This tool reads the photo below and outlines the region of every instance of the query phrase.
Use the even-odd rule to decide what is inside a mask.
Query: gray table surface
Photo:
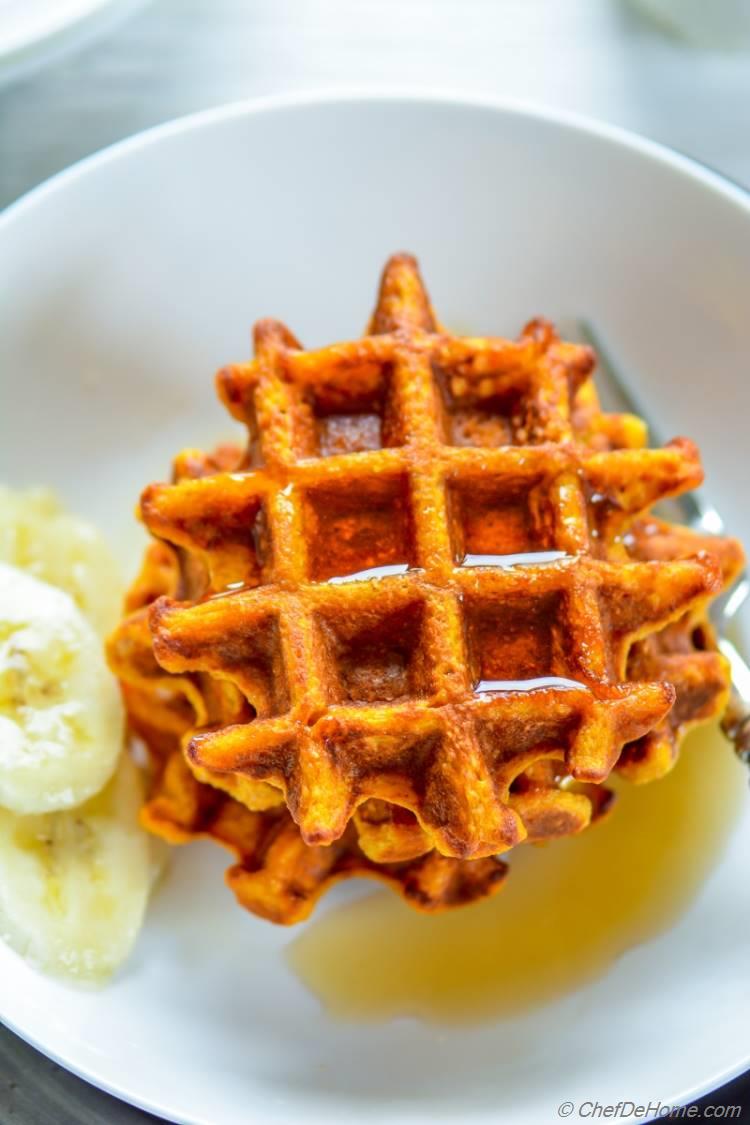
[[[640,16],[625,0],[295,0],[152,0],[103,36],[0,89],[0,207],[71,163],[109,144],[159,122],[229,101],[272,93],[356,85],[453,90],[518,98],[570,109],[625,126],[685,151],[750,186],[750,54],[696,50],[669,38]],[[0,1123],[11,1125],[123,1125],[156,1120],[83,1084],[6,1031],[0,1031]],[[742,1104],[750,1118],[749,1076],[702,1103]]]

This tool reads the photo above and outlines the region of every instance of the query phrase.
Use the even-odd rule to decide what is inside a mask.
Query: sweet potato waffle
[[[399,891],[407,902],[421,911],[433,912],[487,898],[500,889],[509,867],[498,858],[458,861],[433,852],[410,862],[375,863],[362,850],[365,840],[376,852],[399,849],[407,855],[420,829],[406,812],[372,800],[360,807],[360,840],[349,827],[343,840],[330,847],[305,845],[276,791],[266,793],[277,806],[266,805],[260,783],[252,795],[253,811],[230,795],[233,779],[191,769],[180,748],[180,735],[188,733],[195,721],[194,707],[205,711],[197,681],[163,672],[153,659],[147,622],[142,611],[160,595],[174,596],[180,585],[180,565],[175,551],[163,543],[152,543],[128,599],[130,614],[110,644],[110,657],[123,679],[132,727],[147,745],[152,764],[151,790],[142,815],[144,826],[173,845],[207,837],[229,849],[237,861],[225,878],[241,906],[276,923],[293,924],[306,918],[324,892],[341,879],[362,876],[379,879]],[[707,624],[685,618],[663,631],[670,635],[667,664],[653,667],[652,675],[672,673],[677,681],[677,699],[669,720],[670,764],[684,730],[719,713],[728,687],[723,660],[712,648]],[[515,781],[512,794],[525,800],[527,814],[533,801],[538,802],[536,829],[528,838],[539,841],[578,832],[609,810],[613,795],[606,786],[580,786],[571,808],[569,781],[554,760],[539,760]],[[650,549],[677,555],[699,547],[700,537],[649,519],[633,538],[631,550],[642,536]],[[738,563],[738,553],[732,540],[707,540],[720,555],[729,582]],[[549,797],[555,793],[565,799],[557,809]],[[708,660],[711,674],[697,677]],[[675,660],[678,653],[684,670],[678,675]],[[651,657],[659,652],[658,636]],[[623,757],[639,745],[625,748]]]
[[[307,353],[278,321],[256,326],[256,360],[220,371],[219,394],[250,434],[245,451],[224,447],[211,456],[188,450],[176,460],[174,484],[147,488],[140,510],[153,535],[175,547],[157,546],[131,600],[131,613],[110,645],[112,663],[123,682],[133,723],[166,740],[182,733],[192,777],[223,789],[250,811],[284,822],[283,839],[294,837],[283,802],[299,828],[301,847],[333,846],[346,873],[364,865],[409,864],[424,856],[476,863],[527,839],[545,839],[581,830],[608,802],[603,782],[617,762],[635,780],[646,780],[669,768],[682,728],[720,707],[727,688],[726,668],[715,652],[698,650],[707,601],[735,571],[740,550],[729,540],[720,548],[662,524],[667,547],[642,529],[653,503],[699,484],[701,473],[696,447],[682,438],[659,450],[644,449],[645,430],[638,418],[601,412],[590,377],[595,361],[590,349],[562,342],[545,322],[533,321],[517,340],[451,337],[436,322],[413,259],[400,254],[387,265],[367,337]],[[159,567],[173,568],[169,582],[159,588]]]
[[[196,779],[179,748],[157,759],[152,789],[141,820],[146,828],[175,845],[206,837],[227,848],[238,861],[226,872],[226,881],[241,906],[275,923],[293,924],[307,918],[321,895],[337,882],[354,877],[376,878],[397,890],[409,904],[427,913],[486,899],[500,888],[508,867],[497,856],[460,862],[432,852],[405,863],[375,864],[359,849],[353,825],[333,846],[307,846],[284,805],[264,812],[252,811],[222,791]]]
[[[618,773],[637,784],[657,780],[671,769],[677,757],[680,742],[689,729],[722,714],[729,698],[730,672],[726,659],[717,651],[714,631],[702,607],[697,607],[677,621],[634,645],[628,657],[627,678],[637,680],[663,679],[675,686],[676,702],[665,718],[637,741],[625,747],[617,765]],[[723,588],[731,587],[744,565],[743,551],[737,540],[698,533],[653,517],[638,520],[624,540],[629,556],[645,560],[673,560],[708,553],[719,562]]]

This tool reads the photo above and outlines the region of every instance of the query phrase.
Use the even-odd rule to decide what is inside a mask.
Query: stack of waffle
[[[548,323],[533,320],[517,339],[454,337],[437,323],[414,259],[400,254],[387,263],[368,333],[357,341],[306,351],[282,323],[264,319],[255,328],[255,359],[220,371],[217,389],[226,406],[248,429],[247,445],[179,454],[171,483],[151,485],[141,497],[142,518],[154,538],[108,653],[122,684],[133,732],[146,744],[154,767],[143,823],[172,843],[207,835],[235,853],[226,879],[243,906],[278,923],[300,921],[332,882],[357,875],[380,878],[422,910],[438,910],[487,897],[500,887],[508,867],[499,857],[524,841],[543,841],[580,832],[610,808],[606,779],[614,769],[635,782],[654,780],[672,768],[683,732],[722,711],[730,679],[706,618],[706,606],[740,570],[743,556],[737,542],[698,535],[651,516],[653,505],[701,483],[698,450],[684,438],[652,451],[639,418],[602,413],[591,378],[596,359],[590,349],[561,341]]]

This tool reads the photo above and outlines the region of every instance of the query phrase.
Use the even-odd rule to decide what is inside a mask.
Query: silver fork
[[[733,745],[740,759],[750,766],[750,667],[727,634],[738,612],[750,594],[750,583],[747,570],[743,571],[734,585],[715,599],[711,605],[709,615],[718,637],[718,647],[729,662],[732,678],[730,699],[720,727]],[[613,358],[600,332],[587,320],[578,320],[576,335],[594,348],[598,359],[596,382],[605,408],[637,414],[647,423],[653,445],[663,445],[663,436]],[[725,524],[717,510],[709,503],[700,489],[676,498],[673,503],[683,522],[695,530],[720,535],[726,534]]]

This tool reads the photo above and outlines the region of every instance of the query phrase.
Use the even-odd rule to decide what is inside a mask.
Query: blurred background
[[[694,155],[741,182],[750,184],[750,0],[0,0],[0,206],[74,161],[128,135],[168,119],[228,101],[276,93],[355,85],[453,89],[540,102],[621,124]]]

